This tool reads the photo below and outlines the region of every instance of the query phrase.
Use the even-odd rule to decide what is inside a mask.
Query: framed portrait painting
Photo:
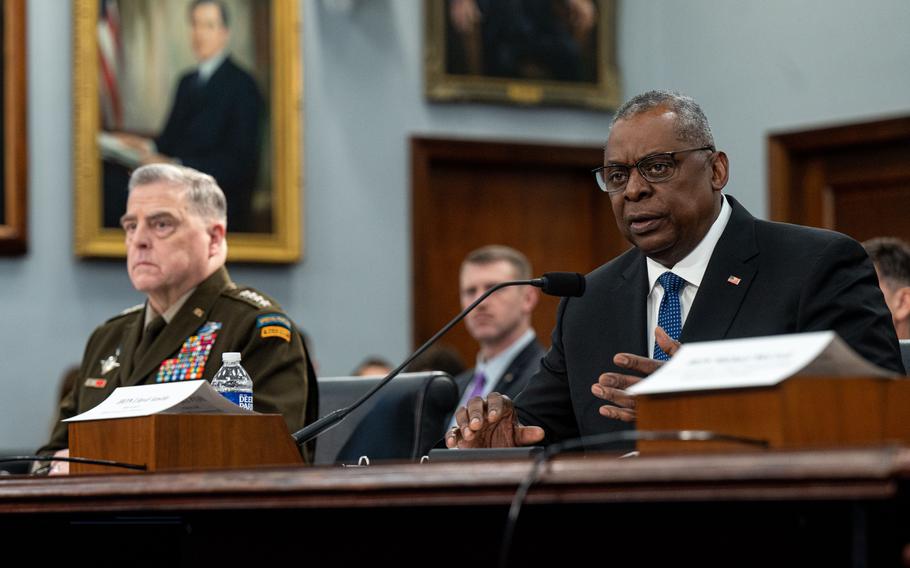
[[[427,98],[434,101],[483,101],[532,106],[541,105],[578,106],[601,110],[614,110],[620,101],[619,77],[615,61],[614,0],[424,0],[425,16],[425,90]]]
[[[297,0],[74,0],[74,110],[75,254],[85,257],[121,257],[126,254],[119,220],[126,208],[128,178],[134,169],[148,163],[172,163],[188,166],[212,175],[226,194],[228,209],[229,261],[291,263],[302,255],[300,213],[302,188],[300,134],[301,130],[302,79],[299,46],[299,6]]]
[[[0,162],[0,254],[7,255],[25,254],[27,246],[27,172],[26,75],[25,0],[4,0],[0,12],[0,43],[3,47],[3,60],[0,69],[0,131],[2,135],[2,158]]]

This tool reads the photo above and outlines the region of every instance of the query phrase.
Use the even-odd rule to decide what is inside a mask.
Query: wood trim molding
[[[797,189],[801,187],[800,180],[806,167],[811,167],[812,154],[832,150],[858,148],[890,143],[910,139],[910,116],[797,131],[789,131],[769,134],[768,142],[769,213],[772,220],[811,224],[819,222],[824,215],[821,211],[814,211]]]

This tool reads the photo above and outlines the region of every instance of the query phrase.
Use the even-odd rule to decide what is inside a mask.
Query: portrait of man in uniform
[[[484,75],[494,77],[570,81],[596,82],[597,38],[596,34],[597,6],[595,0],[525,0],[518,2],[487,0],[449,0],[447,14],[447,71],[456,74]]]
[[[615,108],[619,100],[618,70],[615,63],[614,0],[424,0],[427,13],[425,39],[426,59],[426,91],[429,98],[436,101],[478,100],[525,105],[572,105],[607,110]]]

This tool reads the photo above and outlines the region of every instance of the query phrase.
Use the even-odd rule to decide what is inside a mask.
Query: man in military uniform
[[[58,422],[47,445],[38,451],[66,455],[68,443],[67,424],[61,421],[88,410],[104,400],[116,387],[197,379],[210,380],[221,366],[221,354],[228,351],[241,352],[242,364],[253,380],[254,407],[257,412],[282,414],[292,433],[315,418],[315,377],[310,370],[305,349],[298,329],[273,300],[258,291],[233,284],[224,266],[227,252],[225,196],[212,177],[182,166],[155,164],[136,169],[130,180],[126,214],[120,220],[126,236],[128,274],[134,287],[147,295],[147,301],[116,316],[96,329],[86,347],[76,387],[61,402]],[[62,462],[53,462],[57,473],[67,469]]]

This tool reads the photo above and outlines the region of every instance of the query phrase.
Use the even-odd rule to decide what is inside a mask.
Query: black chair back
[[[403,373],[391,381],[370,400],[365,403],[340,423],[318,437],[315,461],[317,465],[337,463],[356,464],[361,456],[368,456],[370,462],[396,460],[417,460],[428,452],[443,436],[447,419],[458,402],[458,390],[450,375],[437,371],[413,373]],[[318,379],[320,398],[320,416],[351,404],[377,384],[382,377],[329,377]]]
[[[910,340],[899,340],[900,347],[903,363],[905,370],[905,374],[910,374]]]

